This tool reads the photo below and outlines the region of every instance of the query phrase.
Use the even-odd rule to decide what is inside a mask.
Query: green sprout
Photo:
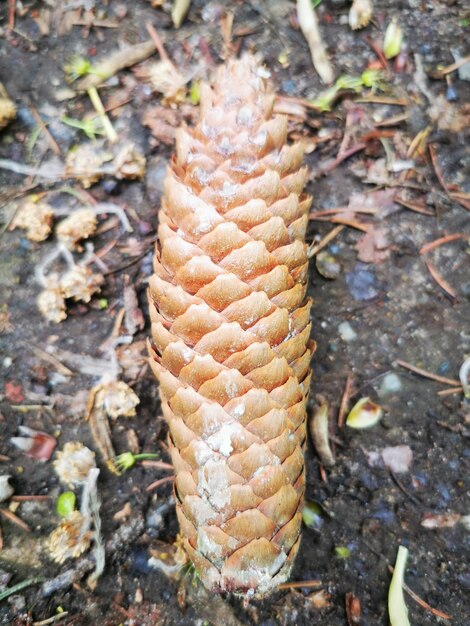
[[[200,101],[200,86],[199,81],[195,80],[192,84],[189,93],[189,98],[190,102],[194,105],[198,105]]]
[[[102,135],[106,134],[100,117],[97,116],[86,119],[80,120],[75,119],[65,116],[60,119],[64,124],[83,131],[89,139],[94,140],[96,137],[96,135]]]
[[[349,548],[345,546],[339,546],[335,547],[335,552],[338,557],[342,559],[348,559],[351,554],[351,552]]]
[[[78,55],[73,55],[67,63],[63,68],[66,74],[69,81],[73,82],[79,78],[87,75],[92,72],[92,66],[91,62],[87,59]]]
[[[311,103],[322,112],[330,111],[333,104],[340,91],[349,90],[359,93],[363,87],[369,88],[373,90],[379,89],[383,90],[384,86],[383,81],[384,75],[381,70],[367,69],[359,76],[354,76],[344,75],[339,77],[336,81],[334,85],[321,93]]]
[[[147,460],[158,459],[159,455],[154,453],[148,453],[134,454],[129,451],[116,456],[113,460],[115,466],[120,473],[122,473],[133,467],[137,461],[143,460]]]
[[[65,518],[69,516],[75,509],[76,497],[75,493],[71,491],[67,491],[62,493],[58,498],[56,506],[56,510],[59,516]]]

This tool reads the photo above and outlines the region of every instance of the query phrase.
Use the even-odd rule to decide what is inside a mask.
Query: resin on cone
[[[308,263],[305,236],[311,199],[302,192],[307,176],[301,144],[287,144],[287,118],[273,114],[274,94],[265,81],[266,73],[251,57],[229,62],[219,69],[213,86],[201,85],[201,119],[195,128],[179,128],[175,155],[165,180],[154,266],[149,288],[152,328],[151,365],[159,381],[163,412],[169,426],[169,442],[175,473],[176,506],[184,547],[205,586],[214,591],[266,594],[288,577],[299,546],[302,502],[305,482],[304,457],[306,402],[308,395],[313,344],[310,339],[310,299],[306,298]]]

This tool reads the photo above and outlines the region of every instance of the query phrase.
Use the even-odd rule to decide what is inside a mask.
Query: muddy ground
[[[311,276],[314,334],[318,347],[313,364],[312,403],[318,393],[329,399],[337,465],[323,472],[311,445],[307,451],[307,500],[319,503],[323,511],[316,528],[306,529],[291,581],[319,581],[316,587],[285,588],[264,601],[208,596],[190,573],[178,581],[148,566],[149,550],[168,551],[178,532],[170,481],[147,493],[148,484],[169,475],[166,469],[138,464],[120,477],[108,472],[98,455],[103,537],[108,551],[105,571],[93,591],[86,585],[86,574],[94,565],[88,556],[59,565],[50,560],[44,541],[58,523],[54,504],[63,489],[51,464],[28,457],[9,443],[21,424],[56,437],[60,450],[67,441],[78,440],[97,450],[85,417],[87,394],[107,368],[110,356],[102,349],[124,305],[124,285],[134,284],[141,309],[147,315],[145,294],[164,172],[171,153],[171,125],[194,114],[188,103],[181,114],[168,105],[152,110],[162,99],[132,70],[122,70],[100,92],[122,145],[132,140],[147,158],[145,179],[130,182],[107,175],[88,190],[93,200],[125,206],[134,231],[128,234],[113,215],[99,215],[100,230],[91,240],[102,265],[91,265],[106,276],[102,291],[87,304],[67,302],[67,319],[56,325],[42,318],[34,302],[40,290],[34,272],[55,245],[53,236],[43,243],[28,241],[23,230],[7,228],[16,205],[28,193],[42,193],[56,211],[81,206],[79,181],[47,180],[0,170],[3,230],[0,247],[2,310],[0,409],[0,474],[10,474],[16,495],[51,496],[43,500],[11,501],[1,505],[29,526],[29,532],[2,514],[3,549],[0,553],[3,588],[37,576],[44,578],[0,603],[1,624],[32,624],[68,612],[56,623],[77,625],[162,624],[346,625],[345,595],[352,592],[361,602],[363,626],[388,626],[387,601],[390,571],[400,544],[409,548],[406,584],[430,606],[423,608],[407,595],[411,624],[470,624],[470,532],[463,516],[469,515],[470,409],[460,389],[438,396],[450,385],[421,376],[397,364],[398,359],[458,383],[459,368],[470,353],[470,238],[469,65],[436,79],[435,70],[469,54],[470,14],[464,1],[377,1],[371,25],[354,33],[347,24],[348,2],[324,0],[318,8],[322,32],[337,76],[361,74],[368,66],[380,67],[380,59],[369,42],[381,44],[385,28],[395,16],[403,28],[405,44],[398,61],[387,62],[382,91],[345,92],[328,113],[311,110],[303,117],[291,117],[290,133],[304,136],[311,148],[307,158],[315,211],[351,206],[347,217],[369,230],[369,242],[357,228],[346,226],[326,248],[336,263],[334,280],[312,259]],[[72,146],[88,141],[82,132],[60,122],[62,116],[80,119],[92,108],[85,95],[58,102],[67,86],[62,65],[74,54],[98,59],[124,45],[148,40],[147,23],[154,24],[175,66],[188,78],[206,78],[225,55],[220,23],[228,9],[234,12],[232,41],[239,52],[250,50],[261,53],[280,95],[313,99],[323,88],[311,65],[307,46],[295,22],[292,2],[194,2],[181,30],[173,29],[167,4],[153,9],[148,2],[78,2],[71,18],[59,2],[17,2],[14,30],[9,32],[7,2],[1,4],[0,79],[18,108],[17,118],[0,135],[0,158],[32,166],[60,164]],[[133,328],[130,358],[120,351],[121,378],[129,382],[140,400],[136,415],[111,422],[114,450],[157,452],[166,463],[165,426],[160,416],[156,384],[144,361],[148,321],[144,329]],[[348,375],[351,380],[350,405],[368,395],[385,409],[381,423],[367,431],[335,426]],[[407,446],[409,466],[393,473],[377,457],[385,447]],[[319,241],[338,224],[312,219],[309,237]],[[159,120],[169,111],[170,139],[162,138],[168,128],[143,126],[143,116]],[[44,585],[65,571],[71,578],[48,596]],[[450,234],[461,235],[421,255],[421,246]],[[351,157],[335,163],[346,131],[345,150],[364,143]],[[37,129],[40,116],[63,155],[54,155],[51,139]],[[422,131],[420,148],[410,156],[410,143]],[[353,211],[365,206],[377,209],[372,216]],[[451,622],[434,615],[430,607],[453,618]],[[92,357],[102,370],[93,370],[85,357]]]

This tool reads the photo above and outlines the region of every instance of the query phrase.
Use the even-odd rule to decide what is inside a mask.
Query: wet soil
[[[342,268],[335,281],[324,278],[311,263],[314,337],[319,345],[313,363],[312,403],[318,393],[328,398],[335,422],[347,377],[353,376],[353,400],[369,396],[385,409],[382,422],[370,430],[335,429],[336,465],[323,476],[311,445],[306,454],[308,475],[307,500],[320,503],[325,513],[317,529],[304,528],[301,550],[291,577],[293,581],[318,581],[326,596],[325,606],[310,588],[285,589],[262,601],[208,595],[189,575],[181,583],[148,566],[148,549],[173,542],[178,531],[169,482],[149,493],[146,486],[169,473],[139,465],[118,478],[104,469],[100,477],[103,531],[108,553],[105,572],[92,592],[81,579],[46,597],[37,583],[0,604],[0,621],[4,624],[28,624],[55,616],[59,606],[69,614],[58,623],[83,625],[152,624],[257,624],[261,626],[321,624],[345,626],[345,595],[351,592],[361,600],[363,626],[387,625],[388,564],[393,564],[400,543],[410,549],[406,583],[429,605],[452,616],[454,626],[470,624],[470,532],[463,522],[429,531],[420,524],[427,514],[469,514],[470,410],[461,393],[437,395],[446,386],[397,366],[398,359],[455,380],[470,349],[470,279],[468,243],[464,238],[436,248],[426,257],[455,291],[455,297],[447,295],[431,276],[419,249],[426,243],[453,232],[470,235],[470,212],[445,192],[429,156],[419,161],[419,183],[415,195],[429,214],[417,213],[392,202],[391,211],[381,206],[372,223],[385,231],[388,257],[379,263],[360,263],[356,246],[362,233],[346,227],[327,248]],[[140,305],[147,315],[145,295],[163,176],[172,149],[151,135],[140,119],[157,98],[127,70],[120,72],[112,87],[101,90],[105,101],[115,93],[130,98],[111,118],[122,140],[132,139],[147,156],[147,173],[142,183],[105,179],[90,189],[96,200],[116,201],[129,208],[134,231],[130,236],[117,225],[93,238],[95,250],[102,250],[117,237],[117,243],[103,258],[109,272],[100,297],[68,308],[68,319],[56,326],[43,320],[34,303],[39,289],[33,272],[54,244],[29,242],[22,231],[3,232],[0,244],[2,305],[7,304],[10,323],[0,338],[0,432],[1,474],[10,474],[17,495],[50,495],[50,500],[22,502],[14,511],[32,529],[28,533],[2,517],[3,545],[0,568],[12,575],[10,585],[40,574],[47,580],[76,567],[72,561],[59,567],[48,558],[44,541],[57,523],[54,506],[61,488],[51,462],[41,463],[22,454],[8,442],[22,424],[56,436],[60,449],[66,441],[79,440],[95,448],[88,425],[84,420],[87,391],[99,381],[68,361],[73,376],[66,376],[37,349],[99,358],[122,306],[125,277],[135,286]],[[31,108],[35,106],[64,153],[84,136],[59,122],[62,115],[80,118],[89,107],[84,97],[58,103],[57,92],[66,87],[62,65],[74,53],[100,57],[124,42],[133,43],[147,39],[146,23],[156,26],[174,63],[186,73],[205,78],[224,53],[219,21],[225,5],[234,11],[234,29],[241,49],[261,52],[280,94],[313,98],[323,88],[313,70],[305,41],[291,23],[293,5],[286,2],[206,3],[196,0],[182,29],[173,30],[168,12],[140,0],[133,3],[88,3],[118,28],[76,27],[60,35],[61,15],[56,9],[44,35],[37,20],[44,3],[23,3],[25,15],[17,18],[14,32],[8,34],[6,5],[1,7],[0,78],[18,107],[18,119],[0,135],[0,157],[34,165],[52,157],[44,133],[33,148],[27,145],[36,124]],[[468,56],[469,13],[464,1],[376,1],[373,23],[365,31],[353,33],[347,25],[348,3],[324,0],[319,9],[322,32],[337,74],[359,74],[377,58],[364,36],[377,41],[393,16],[400,19],[407,48],[403,71],[390,64],[391,97],[408,99],[408,105],[355,104],[369,116],[409,114],[398,129],[409,140],[429,125],[440,176],[463,193],[470,193],[469,127],[441,124],[450,88],[445,80],[426,81],[430,102],[415,78],[417,53],[426,68],[453,63],[452,51]],[[377,188],[364,182],[369,166],[386,155],[383,143],[376,142],[323,175],[320,169],[336,156],[352,102],[349,96],[323,115],[313,112],[300,132],[315,137],[331,132],[336,139],[323,142],[307,158],[315,210],[347,206],[352,195]],[[127,378],[140,399],[137,415],[112,423],[113,444],[119,453],[127,450],[135,432],[140,450],[159,451],[164,462],[166,429],[160,415],[156,383],[144,363]],[[400,475],[371,464],[370,453],[397,444],[409,446],[413,456],[410,469]],[[9,219],[9,200],[27,186],[41,192],[61,185],[43,185],[19,175],[0,171],[4,221]],[[407,597],[411,624],[439,624],[439,618]],[[456,112],[468,103],[469,83],[452,73]],[[57,208],[78,206],[72,195],[54,193],[49,201]],[[312,220],[308,236],[321,240],[333,225]],[[143,359],[148,327],[133,337]],[[289,67],[280,66],[279,57],[288,48]],[[441,108],[432,120],[428,109],[438,102]],[[114,518],[129,503],[130,517]],[[400,151],[392,136],[386,149]]]

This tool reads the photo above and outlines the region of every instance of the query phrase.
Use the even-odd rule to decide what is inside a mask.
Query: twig
[[[371,48],[378,58],[384,70],[389,71],[389,68],[387,60],[384,55],[382,51],[379,47],[373,40],[366,36],[363,36],[362,38],[364,42],[368,44],[370,48]]]
[[[54,366],[59,373],[65,376],[73,376],[74,372],[64,365],[58,359],[41,348],[30,343],[29,342],[28,347],[33,352],[41,359],[49,363]]]
[[[435,214],[433,212],[429,211],[414,203],[412,203],[399,197],[395,197],[395,202],[410,210],[414,211],[418,213],[434,217]]]
[[[147,23],[146,26],[147,31],[151,37],[152,41],[160,56],[161,60],[173,65],[173,64],[166,51],[162,41],[159,35],[156,30],[151,23]]]
[[[338,207],[334,208],[317,211],[310,212],[309,217],[310,219],[314,219],[318,217],[322,217],[330,215],[335,215],[339,213],[357,213],[374,215],[378,212],[376,208],[368,207],[359,208],[345,207]]]
[[[311,580],[307,581],[298,581],[288,582],[280,584],[277,588],[280,590],[290,589],[303,588],[316,588],[320,589],[325,585],[319,580]]]
[[[0,514],[2,515],[8,520],[14,524],[21,528],[27,532],[31,531],[30,527],[22,520],[11,511],[7,509],[0,508]]]
[[[70,614],[66,611],[63,611],[63,612],[49,618],[41,621],[33,622],[32,626],[47,626],[50,624],[56,623],[57,622]]]
[[[385,96],[370,96],[356,99],[355,98],[355,102],[360,103],[383,104],[399,106],[408,106],[410,102],[406,99],[402,98],[397,99]]]
[[[439,610],[432,607],[426,602],[422,599],[409,587],[403,582],[403,588],[406,593],[419,605],[423,608],[429,611],[434,615],[442,619],[449,620],[454,619],[449,615]],[[392,565],[388,564],[387,565],[389,572],[393,574],[394,569]]]
[[[428,146],[429,152],[431,159],[432,164],[437,178],[441,186],[445,192],[449,195],[449,189],[446,183],[438,166],[437,157],[434,146],[431,142]]]
[[[400,366],[421,376],[435,381],[437,382],[455,387],[460,385],[460,381],[440,376],[413,365],[405,361],[401,360],[396,360],[395,363]]]
[[[365,149],[367,144],[363,143],[358,143],[342,153],[337,155],[337,157],[329,161],[324,165],[320,167],[317,173],[318,175],[322,175],[330,172],[347,159],[351,156]]]
[[[41,129],[45,134],[49,143],[51,150],[58,156],[62,156],[62,152],[58,144],[48,129],[46,125],[33,105],[30,105],[31,112],[37,123]]]
[[[392,479],[402,492],[416,505],[420,507],[423,506],[421,502],[411,494],[408,491],[403,484],[396,475],[390,468],[389,472]]]
[[[312,218],[318,221],[325,221],[340,224],[354,228],[363,232],[368,232],[370,227],[359,222],[359,221],[352,218],[349,219],[338,216],[334,216],[330,218]]]
[[[86,91],[91,87],[97,87],[119,71],[145,60],[155,52],[155,47],[154,42],[150,40],[117,51],[108,55],[104,60],[93,66],[91,73],[75,83],[75,88],[79,91]]]
[[[339,225],[334,228],[319,242],[310,248],[308,254],[309,258],[312,258],[314,256],[331,242],[345,227],[344,225]]]
[[[172,482],[176,479],[175,478],[174,476],[168,476],[155,481],[146,487],[145,491],[148,492],[156,489],[160,486],[168,482]]]
[[[337,424],[340,430],[344,425],[345,418],[348,404],[351,393],[353,381],[354,380],[352,375],[348,374],[346,381],[345,386],[341,400],[338,416]]]
[[[439,73],[441,76],[445,76],[448,74],[453,72],[461,67],[466,64],[470,62],[470,55],[461,58],[457,61],[443,68],[440,68]]]
[[[455,302],[457,298],[457,294],[453,288],[449,284],[439,273],[433,264],[429,261],[425,259],[425,263],[432,277],[438,285],[450,298],[452,302]]]
[[[163,470],[174,471],[174,467],[171,464],[160,461],[145,460],[141,462],[141,465],[145,467],[151,467],[161,469]]]
[[[437,394],[438,395],[442,397],[443,396],[458,394],[462,393],[464,389],[460,386],[461,387],[456,387],[439,391]]]
[[[454,234],[448,235],[437,239],[422,246],[420,250],[421,255],[425,254],[434,249],[444,244],[463,239],[470,239],[470,235],[467,235],[463,233],[458,233]]]
[[[12,502],[13,501],[19,502],[34,501],[44,501],[49,500],[53,497],[52,496],[46,495],[15,495],[11,497]]]
[[[11,33],[14,29],[15,25],[15,18],[16,0],[9,0],[8,13],[8,27]]]
[[[312,5],[311,0],[297,0],[297,15],[299,24],[302,32],[309,46],[313,65],[323,82],[330,85],[334,79],[334,73],[327,56],[320,32],[317,17]]]

